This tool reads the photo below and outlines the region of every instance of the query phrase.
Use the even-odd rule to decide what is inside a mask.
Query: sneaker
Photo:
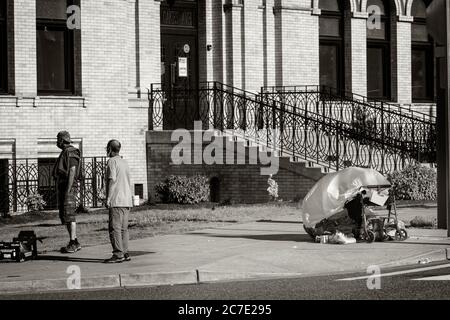
[[[125,253],[124,256],[125,261],[131,261],[131,258],[129,254],[127,253]]]
[[[68,245],[65,247],[61,248],[61,252],[64,253],[75,253],[77,251],[75,243],[72,241],[70,241]]]
[[[104,263],[120,263],[124,261],[126,260],[124,259],[126,258],[122,257],[121,258],[114,255],[111,258],[104,260]]]
[[[82,247],[81,248],[81,244],[77,241],[79,240],[75,239],[74,244],[76,248],[76,251],[80,251]]]

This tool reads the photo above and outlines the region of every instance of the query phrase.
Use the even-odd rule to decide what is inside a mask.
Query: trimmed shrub
[[[410,221],[410,223],[411,227],[420,228],[435,228],[435,222],[433,218],[433,220],[427,219],[423,217],[419,216],[416,216],[415,218]]]
[[[210,191],[209,179],[205,176],[198,175],[192,176],[179,176],[171,175],[155,186],[155,189],[164,203],[193,204],[209,201]]]
[[[401,171],[394,172],[387,177],[392,185],[391,191],[396,200],[437,200],[437,173],[435,169],[423,166],[418,163],[406,167]]]

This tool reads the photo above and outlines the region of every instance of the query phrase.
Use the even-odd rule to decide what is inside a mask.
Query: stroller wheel
[[[395,234],[395,240],[398,241],[402,241],[407,239],[408,237],[407,231],[404,229],[399,229],[401,230],[397,230]]]
[[[373,231],[369,230],[368,229],[366,237],[366,241],[369,243],[371,243],[375,241],[375,233]]]

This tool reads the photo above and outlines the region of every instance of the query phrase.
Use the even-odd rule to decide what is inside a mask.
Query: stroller
[[[402,241],[408,239],[408,234],[404,226],[400,224],[397,215],[397,210],[394,196],[390,195],[388,190],[392,185],[368,185],[361,187],[360,197],[359,195],[353,200],[360,201],[360,211],[361,217],[355,220],[360,221],[361,229],[360,238],[370,243],[376,241],[385,241],[392,238],[397,241]],[[387,215],[379,215],[369,214],[371,206],[385,206],[388,212]]]

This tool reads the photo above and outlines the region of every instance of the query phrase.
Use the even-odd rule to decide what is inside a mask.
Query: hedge
[[[156,185],[155,189],[164,203],[193,204],[209,201],[210,197],[210,188],[209,179],[205,176],[198,175],[192,176],[178,176],[172,175]]]
[[[416,164],[412,164],[406,167],[401,171],[397,171],[389,175],[388,178],[392,185],[391,193],[394,195],[396,200],[437,200],[437,174],[436,169],[427,167],[417,163]]]

